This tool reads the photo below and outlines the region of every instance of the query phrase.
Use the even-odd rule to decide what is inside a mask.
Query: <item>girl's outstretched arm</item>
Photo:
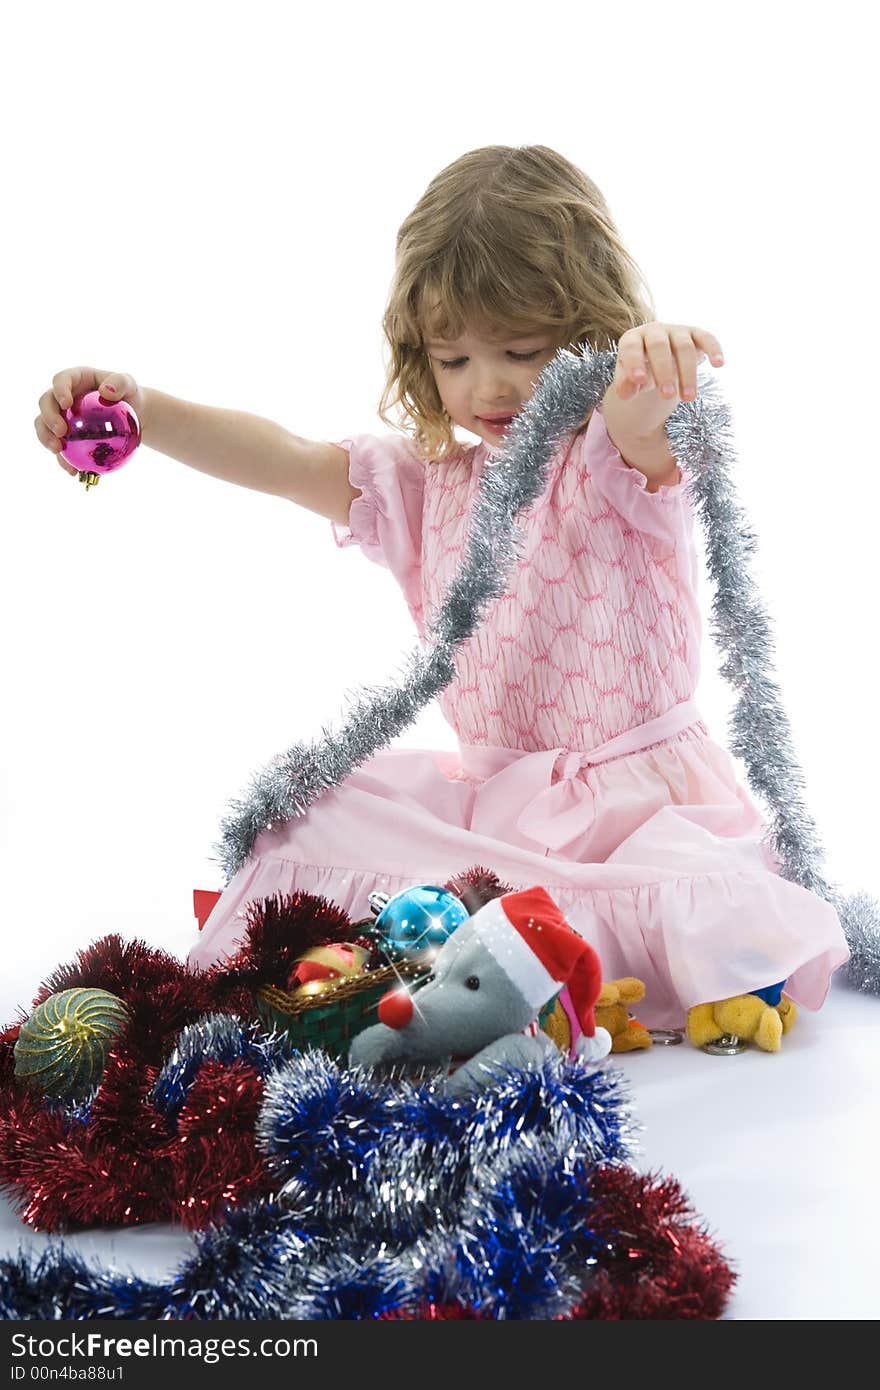
[[[144,444],[218,479],[285,498],[341,524],[347,521],[352,500],[360,494],[349,482],[348,452],[332,443],[308,440],[292,434],[276,422],[250,413],[193,403],[150,388],[144,388],[145,404],[141,425]]]

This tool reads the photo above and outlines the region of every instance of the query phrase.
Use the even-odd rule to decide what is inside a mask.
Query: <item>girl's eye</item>
[[[517,361],[527,362],[533,360],[539,355],[541,350],[540,349],[527,353],[521,353],[509,352],[508,355],[513,359]],[[467,360],[466,358],[460,358],[452,361],[446,361],[438,359],[440,366],[445,369],[451,369],[457,367]]]

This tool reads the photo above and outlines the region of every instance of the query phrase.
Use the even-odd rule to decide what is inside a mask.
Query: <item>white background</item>
[[[308,439],[386,430],[375,414],[385,375],[380,327],[398,227],[435,173],[466,150],[493,143],[551,145],[585,170],[602,189],[625,242],[647,276],[661,320],[705,326],[720,338],[727,362],[716,374],[734,413],[739,497],[760,540],[752,570],[774,623],[776,669],[832,880],[876,893],[876,520],[878,501],[875,164],[876,72],[864,6],[786,4],[405,4],[379,0],[363,8],[153,1],[87,10],[44,2],[16,8],[2,83],[6,244],[2,270],[2,375],[7,415],[2,541],[4,699],[0,815],[5,940],[0,975],[2,1019],[11,1020],[53,967],[110,930],[185,952],[193,935],[192,888],[223,886],[213,847],[226,806],[275,752],[338,724],[351,691],[391,679],[416,635],[391,575],[332,542],[330,523],[287,502],[218,481],[143,447],[122,471],[86,493],[36,441],[38,397],[61,368],[86,362],[179,396],[269,416]],[[794,1154],[756,1121],[726,1108],[724,1087],[708,1087],[719,1109],[711,1144],[752,1175],[738,1202],[728,1174],[693,1195],[740,1258],[741,1285],[733,1317],[872,1317],[866,1289],[833,1276],[833,1263],[857,1258],[842,1228],[838,1253],[826,1253],[827,1222],[809,1238],[790,1197]],[[684,1077],[744,1066],[772,1090],[804,1096],[797,1122],[819,1152],[832,1126],[864,1154],[877,1114],[859,1108],[880,1013],[839,990],[778,1058],[645,1057],[669,1089],[671,1111],[645,1095],[646,1153],[685,1181],[711,1141],[702,1125],[689,1132],[692,1096]],[[707,635],[698,703],[722,744],[732,695],[716,673],[706,576],[702,596]],[[456,739],[437,709],[426,711],[399,744],[454,748]],[[760,1183],[779,1231],[784,1270],[767,1259],[753,1216]],[[829,1072],[818,1086],[811,1067],[821,1053]],[[11,1213],[3,1229],[12,1248],[20,1232]],[[855,1211],[859,1166],[846,1178]],[[683,1153],[665,1141],[689,1133]]]

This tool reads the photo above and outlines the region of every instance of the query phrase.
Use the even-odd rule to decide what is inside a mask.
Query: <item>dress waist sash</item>
[[[695,702],[692,698],[674,706],[665,713],[627,731],[586,752],[561,747],[533,752],[476,744],[459,744],[461,772],[483,781],[477,789],[472,829],[498,834],[492,827],[504,826],[518,806],[522,808],[515,818],[515,829],[524,837],[556,852],[589,829],[594,817],[594,796],[587,782],[576,775],[584,768],[639,751],[672,738],[702,719]],[[553,780],[560,759],[559,779]]]

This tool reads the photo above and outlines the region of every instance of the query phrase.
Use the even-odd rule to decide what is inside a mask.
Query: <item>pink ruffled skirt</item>
[[[638,1017],[649,1027],[682,1027],[688,1007],[786,981],[786,991],[800,1006],[818,1010],[826,997],[832,973],[849,958],[841,926],[832,904],[779,875],[779,862],[766,840],[766,823],[738,781],[731,757],[711,739],[692,702],[583,755],[563,749],[533,752],[460,744],[458,752],[394,748],[379,753],[309,807],[305,814],[259,834],[250,857],[221,893],[188,957],[189,968],[204,967],[234,952],[243,933],[246,904],[272,894],[304,891],[333,901],[354,920],[370,916],[369,895],[376,889],[392,894],[417,883],[441,883],[476,866],[494,871],[510,890],[541,884],[553,895],[569,921],[599,952],[605,979],[634,974],[648,986]]]

